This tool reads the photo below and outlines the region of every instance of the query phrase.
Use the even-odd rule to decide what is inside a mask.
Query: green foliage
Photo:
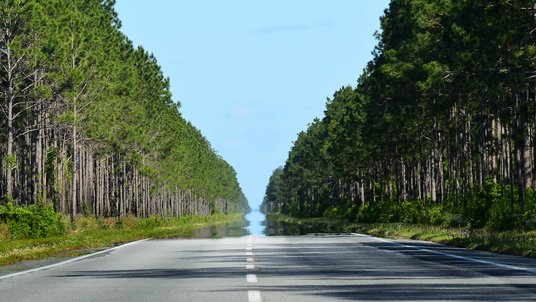
[[[465,206],[465,214],[472,228],[481,228],[485,226],[500,230],[509,229],[513,227],[513,214],[511,204],[508,195],[504,193],[508,191],[500,185],[495,183],[488,179],[484,189],[473,193],[467,198],[467,202]]]
[[[46,148],[45,164],[46,190],[55,188],[57,192],[44,192],[41,197],[54,198],[58,205],[73,178],[73,165],[82,169],[86,168],[73,154],[75,144],[92,154],[93,160],[113,159],[113,163],[105,168],[119,175],[117,167],[125,164],[138,170],[141,174],[150,178],[150,185],[156,188],[165,188],[166,192],[191,191],[204,200],[225,200],[229,211],[244,211],[248,209],[247,201],[238,182],[235,170],[219,156],[199,130],[183,118],[179,110],[180,104],[172,98],[169,79],[165,76],[155,57],[141,47],[136,47],[120,30],[120,22],[114,9],[114,1],[84,0],[52,0],[48,1],[4,1],[0,7],[0,32],[10,33],[0,40],[0,95],[14,94],[17,98],[14,115],[15,138],[11,142],[16,153],[6,155],[7,136],[0,135],[2,168],[13,170],[13,176],[22,179],[36,179],[33,171],[26,167],[14,167],[20,163],[36,162],[37,149]],[[31,127],[45,129],[38,142],[22,139],[21,132],[36,133]],[[12,79],[7,83],[7,62],[11,57],[17,68],[12,68]],[[0,101],[1,110],[7,113],[7,102]],[[1,119],[0,125],[6,129],[5,119]],[[27,190],[19,187],[14,192]],[[56,176],[60,167],[65,169]]]
[[[35,204],[28,206],[14,206],[12,202],[8,202],[3,205],[0,205],[0,221],[8,225],[9,231],[11,238],[41,238],[49,236],[63,234],[65,231],[65,227],[61,215],[57,214],[51,205],[46,206],[42,204]]]
[[[43,258],[77,256],[90,250],[100,249],[145,238],[154,238],[179,237],[186,238],[192,236],[192,230],[203,227],[223,225],[229,223],[243,223],[243,214],[230,214],[226,215],[218,214],[207,217],[193,217],[181,219],[171,219],[163,220],[159,218],[149,218],[145,219],[128,216],[122,219],[112,218],[77,217],[76,228],[67,230],[61,235],[43,238],[19,239],[0,237],[0,265],[11,264],[22,261]],[[0,235],[3,234],[5,224],[0,224]],[[122,228],[115,228],[119,223]],[[147,219],[151,222],[143,222]]]
[[[426,217],[428,218],[428,223],[432,224],[433,225],[445,225],[447,221],[445,216],[445,212],[441,206],[437,206],[433,205],[435,206],[429,206],[427,209]]]
[[[139,220],[137,226],[144,229],[151,228],[153,228],[161,226],[164,224],[164,220],[159,216],[155,215],[151,216],[151,217]]]
[[[305,131],[300,132],[290,151],[283,169],[274,172],[268,183],[264,207],[270,211],[301,217],[344,217],[361,222],[397,222],[452,227],[486,228],[491,230],[534,229],[536,221],[534,198],[530,183],[534,183],[534,158],[525,155],[536,146],[530,131],[536,124],[533,90],[536,71],[534,26],[533,1],[526,0],[512,1],[501,0],[485,1],[393,0],[381,18],[381,29],[376,35],[378,43],[373,52],[374,57],[360,76],[356,87],[341,87],[327,103],[323,118],[314,120]]]
[[[378,202],[374,203],[368,203],[360,207],[357,220],[364,223],[369,223],[391,218],[390,217],[389,213],[387,217],[383,214],[387,212],[383,210],[387,207],[386,204],[387,203]]]
[[[5,166],[8,169],[13,169],[15,166],[16,159],[14,154],[8,154],[4,156]]]
[[[333,208],[326,209],[323,214],[323,217],[329,219],[339,219],[341,218],[341,214],[338,208],[337,207],[333,207]]]

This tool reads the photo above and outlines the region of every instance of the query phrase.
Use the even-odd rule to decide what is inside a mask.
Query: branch
[[[78,94],[76,96],[73,100],[73,102],[76,102],[81,96],[85,90],[88,85],[88,84],[89,83],[85,82],[82,87]]]
[[[16,69],[18,65],[22,60],[25,56],[24,54],[18,58],[14,63],[12,66],[11,70],[9,71],[11,72]]]
[[[19,112],[13,116],[13,120],[17,118],[21,114],[26,111],[27,111],[32,108],[40,104],[36,102],[35,101],[32,105],[28,106],[23,110]]]
[[[37,131],[42,129],[46,129],[48,124],[43,124],[39,125],[35,125],[35,128],[33,127],[21,133],[17,134],[15,134],[15,137],[20,137],[32,132]]]
[[[79,107],[76,113],[79,113],[85,108],[89,105],[94,102],[97,97],[96,95],[95,97],[94,97],[84,104]]]

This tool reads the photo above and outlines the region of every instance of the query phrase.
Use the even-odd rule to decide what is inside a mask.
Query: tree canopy
[[[120,30],[121,23],[114,9],[114,1],[108,0],[55,0],[47,1],[25,0],[2,0],[0,7],[0,101],[1,114],[0,125],[5,130],[0,133],[1,170],[0,195],[7,195],[22,203],[52,202],[60,212],[86,212],[98,215],[154,215],[209,214],[216,211],[244,211],[249,207],[238,183],[234,169],[218,155],[204,136],[180,114],[180,103],[173,100],[170,90],[170,81],[163,73],[155,57],[141,47],[136,47]]]
[[[535,211],[533,192],[536,176],[535,130],[536,126],[536,2],[529,0],[458,1],[446,0],[392,0],[381,20],[381,29],[376,34],[378,43],[373,52],[374,56],[358,79],[356,87],[343,87],[327,102],[324,117],[311,123],[306,131],[299,134],[281,173],[276,170],[269,183],[264,204],[266,210],[299,216],[319,216],[334,212],[342,213],[352,219],[366,216],[364,212],[373,207],[397,207],[408,203],[414,208],[438,207],[451,213],[460,213],[470,220],[470,213],[482,199],[489,200],[477,210],[482,217],[494,211],[519,217]]]

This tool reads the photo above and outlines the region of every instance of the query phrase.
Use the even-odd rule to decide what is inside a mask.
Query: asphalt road
[[[252,302],[267,301],[532,301],[536,301],[536,260],[525,258],[470,251],[415,241],[394,241],[358,235],[332,236],[271,237],[250,237],[192,240],[151,240],[138,242],[106,252],[39,270],[20,274],[0,276],[0,301],[244,301]]]

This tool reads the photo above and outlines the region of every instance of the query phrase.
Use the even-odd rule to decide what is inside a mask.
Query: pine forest
[[[373,51],[373,58],[359,77],[355,87],[342,87],[327,101],[324,116],[311,122],[295,141],[284,166],[275,170],[267,187],[263,207],[267,213],[281,213],[297,217],[337,216],[360,222],[398,222],[464,225],[497,229],[536,229],[536,0],[392,0],[381,19],[381,27],[376,34],[377,45]]]
[[[207,215],[217,212],[238,212],[247,210],[248,206],[237,180],[235,170],[216,153],[202,134],[180,114],[178,102],[172,99],[169,79],[164,76],[156,58],[141,47],[137,47],[120,31],[121,23],[114,9],[114,1],[86,0],[2,0],[0,7],[0,102],[1,116],[0,148],[1,166],[0,193],[4,200],[20,205],[44,204],[53,206],[56,211],[74,218],[78,213],[99,217],[122,217],[129,215],[148,217],[153,215],[178,217],[186,214]]]

